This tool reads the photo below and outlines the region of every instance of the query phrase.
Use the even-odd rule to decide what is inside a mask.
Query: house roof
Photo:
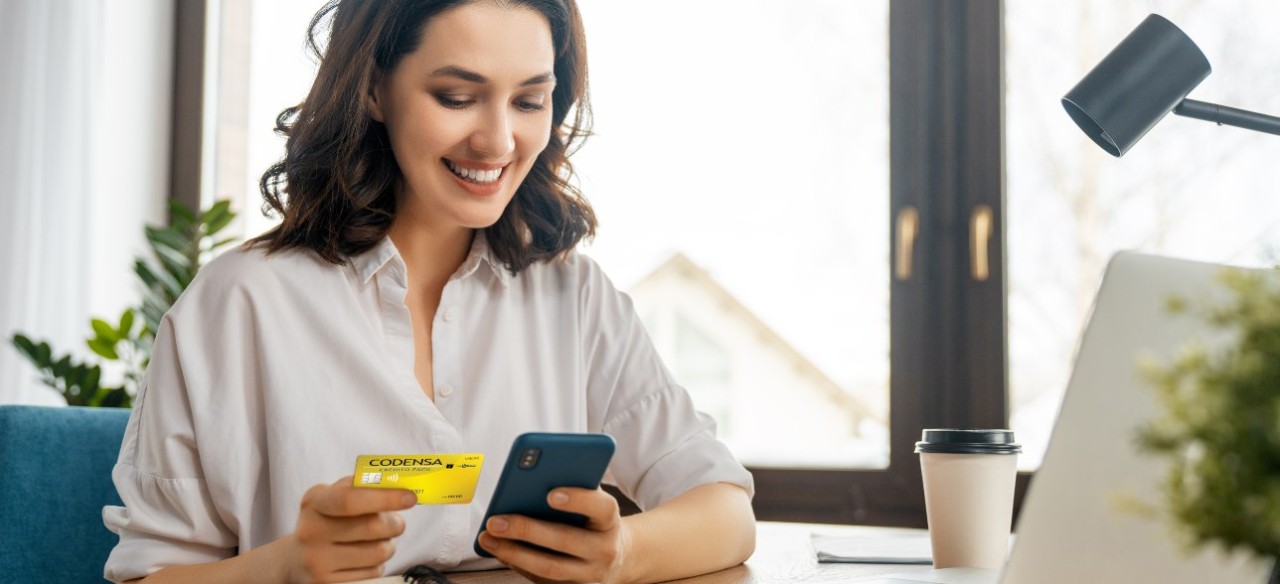
[[[666,277],[674,276],[694,286],[713,297],[733,317],[738,319],[754,330],[773,350],[777,351],[792,363],[804,374],[815,380],[824,397],[847,411],[881,422],[886,421],[857,397],[847,392],[820,368],[726,289],[705,270],[682,253],[676,252],[638,281],[632,288],[637,290],[653,284]]]

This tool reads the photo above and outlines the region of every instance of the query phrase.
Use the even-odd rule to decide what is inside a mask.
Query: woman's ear
[[[382,85],[379,79],[375,78],[374,82],[370,85],[370,89],[365,98],[365,105],[369,112],[372,119],[381,123],[385,123],[382,107]]]

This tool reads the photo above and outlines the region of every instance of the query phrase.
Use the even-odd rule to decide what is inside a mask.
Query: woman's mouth
[[[446,159],[445,163],[447,167],[454,175],[467,182],[480,185],[486,185],[495,183],[500,180],[507,166],[486,170],[463,167],[451,161]]]

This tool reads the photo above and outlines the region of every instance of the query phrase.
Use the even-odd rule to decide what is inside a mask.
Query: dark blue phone
[[[479,530],[484,530],[489,518],[495,515],[516,514],[582,527],[586,522],[586,516],[552,509],[547,502],[549,491],[561,487],[598,488],[615,450],[615,441],[609,435],[594,433],[525,433],[515,439]],[[482,557],[493,557],[478,544],[479,531],[472,547]]]

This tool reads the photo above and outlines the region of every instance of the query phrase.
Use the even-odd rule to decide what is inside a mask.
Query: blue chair
[[[58,407],[0,405],[0,578],[8,582],[102,582],[104,562],[119,538],[105,528],[100,513],[104,505],[122,505],[111,478],[129,415],[129,409],[113,408]]]

